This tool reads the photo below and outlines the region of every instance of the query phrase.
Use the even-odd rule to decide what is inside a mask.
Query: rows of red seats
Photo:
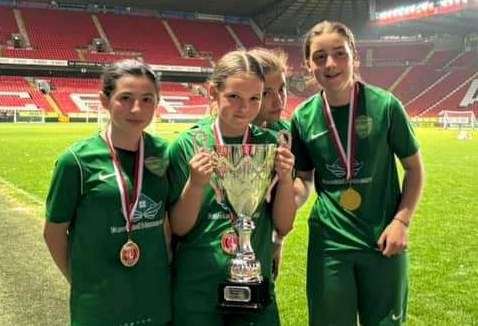
[[[452,49],[454,50],[445,50],[435,51],[432,55],[427,62],[427,65],[437,69],[442,68],[453,59],[457,57],[460,52],[458,50]]]
[[[9,40],[11,36],[12,33],[18,33],[18,28],[14,17],[13,12],[10,8],[2,7],[0,5],[0,20],[1,24],[0,29],[0,44],[6,44],[7,40]]]
[[[30,101],[26,101],[25,104],[31,104],[35,105],[42,110],[47,112],[52,111],[52,109],[43,95],[38,89],[32,87],[23,77],[3,76],[0,75],[0,91],[7,91],[26,92],[30,95],[31,99]],[[5,102],[4,106],[11,106],[11,104],[5,104],[8,102]]]
[[[442,101],[422,115],[426,116],[431,117],[437,116],[442,110],[473,110],[478,111],[478,105],[474,105],[472,104],[464,107],[460,106],[460,101],[464,98],[467,91],[471,83],[467,83],[462,85],[459,89],[443,101]]]
[[[443,76],[444,72],[440,70],[436,69],[431,66],[427,65],[416,65],[418,66],[413,66],[409,72],[405,76],[394,90],[394,94],[405,104],[413,99],[430,86],[442,76]]]
[[[226,52],[237,49],[237,44],[223,23],[178,19],[171,19],[167,21],[176,34],[181,44],[191,44],[200,52],[210,52],[215,60],[219,58]]]
[[[392,66],[388,67],[362,67],[360,70],[360,74],[363,80],[374,85],[378,85],[384,88],[390,88],[395,81],[399,78],[404,71],[405,71],[406,67],[400,66]]]
[[[409,114],[414,115],[418,115],[427,110],[430,106],[439,101],[452,91],[463,83],[475,73],[475,71],[466,69],[460,69],[458,70],[453,70],[442,80],[434,85],[425,92],[420,96],[409,103],[407,107]]]
[[[250,26],[241,24],[231,24],[229,25],[234,32],[240,40],[243,45],[247,48],[251,48],[263,45],[262,42],[257,35]]]

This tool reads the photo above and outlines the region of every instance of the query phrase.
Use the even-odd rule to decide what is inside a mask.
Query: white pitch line
[[[0,183],[4,185],[9,188],[18,193],[20,193],[36,204],[41,205],[43,205],[43,201],[41,200],[37,197],[18,187],[17,186],[1,177],[0,178]]]

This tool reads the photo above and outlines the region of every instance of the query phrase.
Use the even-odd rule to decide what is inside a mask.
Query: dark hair
[[[145,77],[149,79],[155,86],[156,91],[156,95],[158,95],[159,77],[155,73],[150,66],[144,63],[137,60],[131,59],[127,59],[125,60],[118,61],[109,65],[104,68],[101,78],[102,82],[102,91],[105,96],[109,98],[116,88],[116,84],[119,79],[124,76],[129,75],[137,77]]]
[[[304,58],[307,62],[311,54],[310,51],[311,41],[313,37],[320,35],[324,33],[337,33],[344,37],[350,47],[352,51],[353,59],[358,61],[358,54],[356,46],[355,38],[351,30],[344,24],[339,22],[333,21],[329,21],[325,20],[315,25],[305,34],[303,44],[303,52]]]
[[[240,73],[245,73],[254,75],[263,82],[265,81],[264,72],[261,65],[256,58],[247,51],[241,50],[235,50],[237,51],[232,51],[226,54],[217,62],[208,81],[220,91],[224,86],[226,79],[231,76]]]

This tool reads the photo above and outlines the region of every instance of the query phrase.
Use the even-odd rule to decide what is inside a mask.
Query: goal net
[[[469,129],[473,130],[475,125],[476,118],[473,111],[451,111],[445,110],[440,112],[439,116],[439,120],[443,128],[452,128],[465,129]]]

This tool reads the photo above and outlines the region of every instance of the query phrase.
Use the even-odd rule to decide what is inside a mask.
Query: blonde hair
[[[255,76],[263,82],[265,81],[264,72],[262,67],[256,58],[247,51],[243,50],[230,51],[218,60],[209,79],[209,83],[214,86],[219,90],[223,89],[226,79],[233,75],[241,73],[250,74]]]
[[[288,67],[287,64],[288,56],[283,50],[279,49],[274,49],[274,50],[258,47],[257,47],[250,50],[249,51],[250,54],[255,57],[262,67],[265,75],[272,73],[276,73],[278,72],[283,73],[287,72]]]

